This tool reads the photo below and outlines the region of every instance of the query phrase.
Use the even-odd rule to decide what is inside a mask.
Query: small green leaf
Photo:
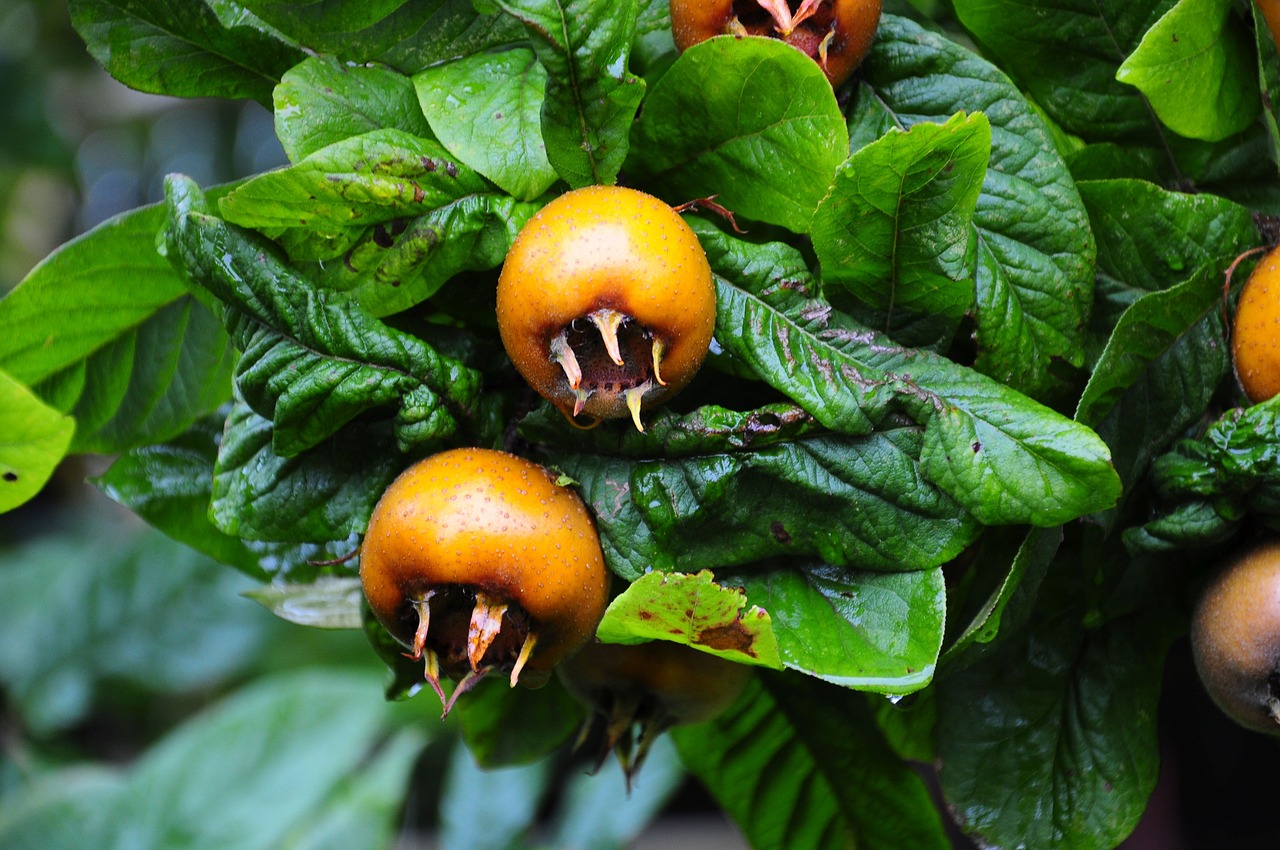
[[[278,617],[289,622],[310,627],[329,629],[360,629],[362,624],[361,611],[361,584],[359,578],[322,578],[312,583],[300,584],[274,584],[264,585],[242,592],[244,596],[260,604]]]
[[[303,51],[249,20],[226,24],[206,2],[172,2],[168,0],[73,0],[69,3],[72,22],[96,60],[115,78],[139,91],[185,97],[253,98],[269,107],[273,87],[288,69],[307,56]]]
[[[541,120],[547,157],[554,170],[573,188],[614,183],[627,155],[632,122],[645,92],[645,81],[626,71],[637,18],[637,0],[552,0],[494,0],[494,4],[523,24],[547,77]]]
[[[540,120],[548,74],[530,49],[517,48],[497,53],[479,54],[426,70],[413,78],[421,108],[437,137],[458,158],[519,200],[531,200],[548,190],[559,177],[548,161]]]
[[[856,847],[868,850],[942,850],[950,846],[939,815],[921,778],[890,749],[862,695],[794,675],[762,674],[763,686],[752,686],[727,713],[711,722],[672,731],[683,761],[737,823],[755,850],[788,850],[799,847],[826,850]]]
[[[894,131],[856,151],[838,171],[832,190],[817,209],[813,225],[814,248],[821,263],[825,292],[835,305],[908,346],[947,346],[974,300],[970,247],[974,237],[973,218],[991,151],[991,127],[983,114],[958,114],[944,124],[918,124],[905,132]]]
[[[597,638],[606,643],[638,644],[653,640],[676,641],[733,661],[783,669],[768,612],[756,606],[744,611],[748,601],[743,592],[716,583],[709,570],[692,575],[653,572],[639,578],[611,602],[597,630]]]
[[[898,696],[917,691],[931,682],[941,647],[946,615],[945,591],[941,569],[888,573],[843,569],[821,564],[805,564],[802,569],[789,560],[767,569],[720,572],[720,583],[745,587],[747,601],[769,613],[784,666],[840,686]]]
[[[628,168],[668,202],[679,203],[710,195],[740,216],[783,226],[797,233],[808,233],[816,207],[829,190],[836,170],[848,152],[848,133],[830,85],[817,64],[789,46],[775,39],[716,37],[686,50],[655,84],[637,124]]]
[[[431,130],[418,104],[410,78],[380,65],[350,65],[330,56],[312,56],[286,72],[273,95],[276,134],[291,162],[297,163],[324,147],[346,139],[386,128],[397,129],[414,136],[430,138]]]
[[[1220,141],[1242,131],[1252,123],[1261,103],[1247,35],[1234,24],[1232,0],[1181,0],[1154,24],[1116,72],[1116,80],[1135,86],[1143,93],[1162,122],[1180,135],[1207,141]]]
[[[76,427],[73,419],[46,405],[27,388],[5,373],[0,371],[0,484],[0,513],[7,512],[30,500],[41,490],[68,450]]]
[[[536,691],[521,687],[512,688],[502,676],[487,676],[458,702],[450,715],[458,718],[462,735],[473,758],[484,768],[527,764],[543,758],[564,744],[579,728],[584,719],[584,710],[555,679]],[[415,664],[419,684],[421,684],[421,667]],[[429,694],[423,699],[434,700],[434,696]]]

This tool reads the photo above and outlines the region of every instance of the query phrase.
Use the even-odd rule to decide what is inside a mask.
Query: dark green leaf
[[[839,170],[833,187],[816,212],[812,234],[827,295],[835,305],[905,345],[947,347],[974,300],[970,248],[973,236],[973,216],[990,156],[990,125],[981,113],[970,116],[959,114],[944,125],[920,124],[905,132],[892,132],[858,150]]]
[[[722,717],[707,723],[672,732],[685,764],[707,787],[739,825],[755,850],[787,850],[800,847],[827,850],[856,847],[868,850],[941,849],[949,846],[939,817],[920,778],[892,752],[879,731],[863,696],[795,675],[762,674],[763,687],[754,686]]]
[[[272,89],[288,69],[306,57],[304,52],[249,20],[224,21],[202,0],[73,0],[69,4],[72,22],[96,60],[115,78],[139,91],[187,97],[253,98],[270,107]]]
[[[637,0],[493,0],[495,4],[524,25],[536,55],[548,74],[541,118],[547,158],[557,173],[572,187],[613,184],[627,155],[631,126],[645,90],[644,81],[626,71],[637,18]]]
[[[1084,364],[1083,339],[1093,288],[1095,246],[1082,205],[1066,165],[1056,151],[1043,118],[1000,70],[958,45],[899,17],[884,15],[850,113],[851,134],[858,140],[873,137],[887,126],[910,127],[922,122],[942,123],[958,111],[983,111],[991,125],[991,157],[974,215],[976,254],[971,271],[976,287],[976,369],[1013,388],[1042,399],[1061,391],[1053,371],[1056,360],[1076,367]]]
[[[94,483],[111,498],[131,509],[147,522],[174,539],[221,562],[235,567],[258,580],[309,581],[321,570],[317,563],[331,562],[353,551],[358,544],[354,536],[334,541],[320,540],[285,544],[245,540],[219,530],[209,517],[213,494],[213,474],[226,416],[224,411],[195,423],[187,432],[167,443],[139,448],[123,454]]]
[[[1195,500],[1179,504],[1166,513],[1139,526],[1126,529],[1122,537],[1125,548],[1134,553],[1174,553],[1217,545],[1231,538],[1241,526],[1240,521],[1222,515],[1212,502]]]
[[[1011,3],[1006,0],[954,0],[955,10],[961,21],[1052,117],[1068,131],[1090,140],[1123,138],[1150,130],[1152,117],[1140,92],[1115,80],[1116,71],[1151,27],[1177,0],[1136,0],[1100,3],[1089,0],[1067,0],[1048,6],[1034,2]]]
[[[0,578],[0,680],[25,724],[42,735],[77,723],[88,710],[95,692],[122,680],[156,693],[176,692],[212,685],[244,669],[266,638],[269,620],[236,594],[247,586],[243,578],[154,533],[145,535],[93,526],[90,534],[73,532],[5,552]]]
[[[476,55],[423,71],[414,77],[418,98],[433,131],[451,153],[519,200],[531,200],[546,192],[558,178],[548,160],[540,121],[548,75],[530,48],[518,48],[496,53]]]
[[[1143,597],[1151,607],[1112,619],[1097,628],[1084,629],[1085,601],[1091,583],[1081,579],[1099,568],[1096,555],[1073,550],[1073,557],[1056,561],[1040,594],[1043,603],[1017,640],[1005,640],[979,662],[939,681],[937,733],[941,782],[950,807],[965,830],[991,846],[1105,850],[1115,847],[1137,824],[1157,779],[1159,763],[1155,719],[1165,650],[1178,630],[1169,613],[1175,604],[1148,588]],[[1140,569],[1147,575],[1169,575],[1168,564],[1147,564]]]
[[[1240,132],[1251,124],[1259,109],[1258,88],[1248,37],[1232,17],[1233,0],[1181,0],[1155,23],[1117,70],[1116,79],[1140,89],[1163,124],[1182,136],[1217,142]]]
[[[75,430],[75,421],[46,405],[27,388],[0,370],[0,484],[0,514],[14,509],[38,494],[67,452]]]
[[[770,613],[783,663],[790,668],[841,686],[898,696],[921,689],[931,681],[942,642],[947,606],[941,569],[878,573],[840,569],[828,565],[785,562],[770,568],[725,572],[718,577],[721,584],[745,586],[748,601]]]
[[[561,746],[577,731],[584,718],[584,711],[555,678],[542,688],[533,691],[523,687],[511,688],[503,677],[489,676],[459,700],[451,714],[458,716],[462,735],[473,758],[484,768],[530,763],[542,758]],[[423,699],[429,701],[436,698],[428,693]]]
[[[1271,34],[1270,28],[1259,4],[1253,3],[1251,7],[1255,43],[1258,59],[1258,75],[1263,105],[1262,116],[1267,131],[1272,162],[1280,161],[1280,47]]]
[[[413,136],[430,138],[430,128],[419,106],[410,78],[383,66],[346,64],[331,56],[313,56],[288,71],[273,92],[276,134],[290,160],[296,163],[325,147],[349,138],[386,128],[398,129]]]
[[[382,406],[397,405],[396,432],[403,449],[444,438],[469,419],[480,390],[480,374],[440,354],[417,338],[388,328],[353,302],[319,288],[276,257],[261,240],[204,212],[200,192],[188,181],[171,178],[168,187],[172,215],[167,237],[170,253],[182,263],[194,280],[228,305],[225,318],[234,343],[243,353],[237,368],[236,384],[254,409],[273,420],[273,449],[281,455],[293,455],[319,443],[362,412]]]
[[[313,449],[285,458],[273,452],[273,426],[244,405],[238,405],[228,418],[213,477],[212,502],[209,509],[212,521],[222,533],[248,540],[322,544],[327,541],[343,541],[364,530],[377,499],[404,466],[385,423],[353,423]]]
[[[1113,504],[1120,488],[1105,445],[1093,432],[997,382],[929,352],[902,348],[854,323],[817,298],[806,297],[807,275],[794,274],[795,263],[776,272],[767,258],[784,249],[774,246],[759,249],[703,229],[699,232],[715,270],[734,282],[717,279],[718,306],[716,340],[764,380],[795,400],[827,427],[853,434],[865,434],[899,409],[923,426],[924,444],[919,456],[921,474],[985,524],[1030,524],[1048,527]]]
[[[794,49],[774,39],[722,37],[708,40],[687,50],[655,84],[636,127],[628,168],[665,199],[676,204],[711,195],[740,216],[781,225],[797,233],[808,233],[816,207],[829,190],[836,170],[848,152],[847,130],[828,81],[816,64]]]
[[[296,42],[324,54],[354,63],[383,62],[410,76],[432,64],[517,41],[521,36],[520,28],[501,15],[478,13],[470,0],[377,0],[245,0],[240,4]]]

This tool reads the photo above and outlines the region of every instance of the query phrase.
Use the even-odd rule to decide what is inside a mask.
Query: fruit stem
[[[473,672],[478,672],[484,655],[500,632],[503,616],[508,608],[508,603],[494,603],[483,592],[476,592],[476,604],[471,617],[468,633],[467,646],[468,659]]]

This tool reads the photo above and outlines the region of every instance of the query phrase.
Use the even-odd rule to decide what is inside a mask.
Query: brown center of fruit
[[[657,385],[666,385],[659,370],[664,347],[647,329],[621,312],[607,308],[602,308],[572,322],[553,339],[550,348],[551,357],[560,365],[575,399],[573,416],[580,415],[588,401],[594,397],[610,406],[623,398],[638,430],[644,430],[640,417],[643,396]]]

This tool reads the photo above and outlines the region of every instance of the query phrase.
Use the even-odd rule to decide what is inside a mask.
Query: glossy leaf
[[[1115,73],[1118,81],[1138,87],[1162,122],[1181,136],[1217,142],[1244,130],[1253,122],[1259,107],[1257,80],[1246,34],[1234,25],[1231,0],[1181,0],[1155,23]]]
[[[324,629],[361,629],[361,585],[358,578],[321,578],[310,584],[270,584],[247,590],[243,594],[282,619],[295,624]]]
[[[898,696],[919,690],[931,681],[942,642],[946,616],[946,602],[941,570],[933,569],[889,574],[841,569],[822,564],[778,562],[755,570],[722,572],[720,582],[745,587],[747,600],[770,614],[784,666],[840,686]]]
[[[244,0],[240,4],[296,42],[317,52],[355,63],[381,62],[409,75],[433,64],[520,40],[522,32],[502,15],[478,13],[471,0],[397,0],[370,2],[366,0]]]
[[[480,388],[480,374],[437,352],[414,336],[388,328],[354,303],[320,289],[276,257],[259,239],[204,212],[199,191],[188,181],[174,179],[168,183],[172,221],[167,235],[170,253],[183,264],[194,280],[229,306],[225,318],[234,343],[243,352],[236,373],[237,387],[254,408],[273,420],[273,450],[287,457],[318,444],[365,410],[392,404],[398,406],[396,425],[398,438],[406,448],[450,434],[468,419]]]
[[[745,611],[747,602],[744,592],[717,584],[708,570],[694,575],[652,572],[637,579],[611,601],[596,631],[597,638],[604,643],[639,644],[655,640],[675,641],[736,662],[754,664],[779,669],[783,668],[768,612],[755,605]]]
[[[834,304],[905,345],[946,347],[975,300],[970,251],[973,238],[973,217],[990,155],[990,125],[981,113],[970,116],[959,114],[943,125],[919,124],[904,132],[892,132],[858,150],[838,169],[834,186],[817,210],[813,230],[814,247],[821,263],[825,292]]]
[[[955,0],[955,10],[961,22],[1055,121],[1067,131],[1087,139],[1120,139],[1149,132],[1153,121],[1140,92],[1115,80],[1116,71],[1151,27],[1177,0],[1139,0],[1099,3],[1092,0],[1067,0],[1049,7],[1033,2],[1008,3],[1003,0]]]
[[[991,125],[991,157],[974,213],[975,253],[971,273],[975,282],[976,369],[1014,389],[1044,400],[1064,392],[1054,362],[1083,366],[1084,328],[1092,296],[1095,247],[1088,221],[1068,169],[1056,151],[1045,122],[1002,71],[962,47],[901,18],[885,14],[862,72],[864,80],[850,109],[850,132],[856,140],[869,141],[889,126],[911,127],[923,122],[943,123],[957,111],[983,111]]]
[[[518,48],[497,53],[477,55],[425,70],[413,78],[423,113],[437,136],[453,155],[520,200],[531,200],[549,189],[558,177],[548,161],[540,120],[548,74],[530,49]]]
[[[880,732],[863,696],[796,675],[760,674],[764,686],[753,686],[726,714],[708,723],[672,732],[684,762],[738,824],[754,850],[782,850],[795,847],[832,850],[854,846],[868,850],[894,850],[905,847],[940,850],[949,846],[938,814],[920,777],[893,753]]]
[[[494,4],[524,25],[536,56],[548,75],[540,119],[548,162],[571,187],[614,184],[628,152],[630,128],[645,90],[645,82],[626,70],[637,18],[637,0],[493,0]]]
[[[134,89],[151,93],[187,97],[253,98],[269,106],[273,87],[287,69],[306,57],[304,52],[251,21],[223,21],[207,3],[178,0],[75,0],[69,3],[72,22],[96,60],[114,77]]]
[[[333,56],[312,56],[285,72],[273,95],[276,134],[290,161],[296,163],[327,146],[381,129],[396,129],[416,137],[431,138],[430,128],[418,104],[411,79],[385,66],[344,64]]]
[[[685,51],[653,87],[635,130],[632,155],[627,165],[655,192],[672,204],[715,195],[718,202],[743,217],[780,225],[798,233],[808,233],[814,212],[831,185],[836,170],[848,152],[848,135],[829,83],[814,62],[787,45],[773,39],[721,37],[708,40]]]
[[[76,422],[44,403],[28,389],[4,373],[0,372],[0,484],[0,513],[11,510],[28,501],[40,491],[67,452],[73,438]]]

